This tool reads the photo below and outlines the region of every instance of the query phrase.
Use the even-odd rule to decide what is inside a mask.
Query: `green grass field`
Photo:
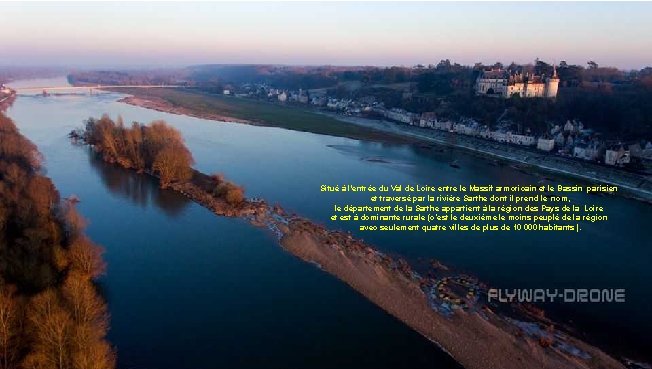
[[[407,139],[394,135],[344,122],[328,116],[301,107],[290,105],[283,105],[270,102],[218,95],[210,95],[192,91],[167,89],[121,89],[120,92],[131,94],[140,98],[154,97],[163,99],[176,107],[182,107],[190,110],[198,115],[209,113],[251,121],[264,125],[299,131],[358,139],[405,142]]]

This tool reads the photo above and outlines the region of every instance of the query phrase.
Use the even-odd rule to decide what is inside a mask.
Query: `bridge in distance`
[[[187,86],[179,85],[89,85],[87,86],[45,86],[35,87],[13,88],[17,93],[26,92],[39,92],[60,91],[83,90],[97,90],[119,88],[141,88],[145,89],[156,88],[187,88]]]

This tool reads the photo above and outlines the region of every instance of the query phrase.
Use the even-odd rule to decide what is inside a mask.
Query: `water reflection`
[[[162,210],[167,216],[175,218],[182,214],[186,209],[190,202],[187,198],[172,191],[159,188],[157,180],[147,175],[134,173],[133,171],[127,170],[107,163],[103,161],[89,148],[83,147],[87,153],[87,157],[91,167],[99,176],[103,184],[112,194],[120,196],[146,209],[151,204]]]
[[[387,253],[398,254],[410,261],[436,259],[459,270],[464,270],[497,287],[546,288],[627,288],[627,303],[601,306],[593,304],[561,304],[558,315],[575,322],[579,330],[613,346],[633,347],[636,352],[649,352],[648,344],[652,323],[645,308],[652,299],[649,241],[651,208],[622,198],[594,198],[580,193],[570,197],[580,205],[597,203],[606,205],[611,219],[604,226],[590,225],[578,234],[546,233],[440,234],[359,232],[353,225],[331,223],[329,202],[344,198],[317,196],[321,184],[378,184],[383,183],[422,184],[534,184],[549,177],[559,183],[576,184],[567,178],[545,174],[498,160],[435,145],[400,145],[359,141],[270,128],[212,122],[139,108],[115,102],[119,95],[95,97],[20,97],[9,111],[22,131],[39,146],[48,161],[47,168],[62,194],[79,193],[88,218],[102,218],[107,230],[100,230],[100,221],[90,228],[95,239],[107,247],[112,281],[106,284],[115,291],[112,309],[115,336],[123,353],[134,329],[135,308],[141,302],[126,298],[122,306],[115,299],[130,295],[132,289],[163,285],[160,271],[184,269],[183,273],[167,273],[170,280],[176,284],[181,274],[186,282],[196,277],[198,286],[205,285],[205,275],[215,269],[195,270],[205,260],[226,260],[234,266],[234,276],[247,275],[242,264],[261,259],[252,270],[269,265],[270,255],[260,256],[266,240],[254,239],[250,230],[242,229],[233,238],[235,255],[241,255],[242,245],[254,245],[247,257],[236,261],[218,255],[179,262],[179,245],[205,243],[207,251],[224,247],[226,237],[236,233],[222,232],[229,222],[202,210],[195,214],[184,198],[160,189],[153,179],[108,165],[98,160],[77,165],[84,154],[71,147],[64,133],[79,126],[83,119],[105,113],[143,122],[164,119],[181,131],[197,162],[196,168],[207,173],[218,171],[247,188],[247,195],[260,197],[329,226],[350,230]],[[380,339],[389,332],[386,322],[377,326],[379,340],[392,345],[405,338]],[[278,297],[282,283],[277,277],[264,290]],[[141,266],[126,278],[120,285],[121,268],[129,269],[132,265]],[[117,239],[115,225],[128,228],[128,237]],[[174,298],[189,287],[184,286],[166,292]],[[206,234],[215,222],[221,223],[219,234]],[[64,80],[31,82],[35,85],[64,84]],[[274,302],[282,312],[297,304]],[[226,287],[238,285],[238,296],[246,283],[239,279]],[[360,201],[365,194],[349,194],[347,201]],[[360,320],[366,331],[377,327],[368,320]],[[403,355],[419,352],[411,346],[398,351]],[[218,305],[235,306],[220,297],[215,297]],[[260,276],[251,282],[256,285],[269,276]],[[342,299],[337,299],[337,312],[344,308]],[[150,327],[159,327],[161,322],[152,318]],[[152,337],[133,338],[151,344]],[[211,305],[199,300],[193,308]],[[275,270],[286,270],[286,264],[278,264]],[[349,343],[352,352],[361,348],[355,344]],[[302,291],[297,299],[302,303],[306,293]],[[117,328],[122,316],[125,329]],[[288,273],[291,281],[302,279]],[[310,292],[315,286],[305,281]],[[153,305],[142,301],[143,309]],[[317,307],[311,307],[310,314],[315,314]],[[92,171],[99,172],[99,182]],[[163,352],[175,352],[166,347]],[[367,343],[364,347],[378,347]]]

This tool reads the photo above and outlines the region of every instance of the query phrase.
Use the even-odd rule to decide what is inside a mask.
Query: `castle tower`
[[[554,98],[557,96],[558,90],[559,81],[560,81],[557,74],[556,66],[553,66],[553,76],[550,78],[546,79],[545,84],[545,97],[550,98]]]

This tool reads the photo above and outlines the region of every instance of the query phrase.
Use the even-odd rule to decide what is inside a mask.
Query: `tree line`
[[[101,248],[93,243],[84,233],[84,221],[77,212],[72,201],[61,200],[52,182],[40,173],[40,156],[35,146],[21,135],[11,120],[0,113],[0,368],[49,369],[109,369],[115,367],[115,354],[106,337],[109,321],[106,304],[98,292],[94,281],[105,269]]]
[[[590,60],[586,67],[562,62],[556,68],[560,79],[559,92],[556,100],[541,98],[520,98],[498,99],[476,95],[474,88],[475,82],[482,70],[489,68],[499,68],[515,73],[530,73],[549,76],[553,75],[553,65],[540,60],[532,64],[521,65],[514,63],[507,65],[502,64],[465,66],[444,59],[439,64],[409,68],[395,67],[342,73],[342,79],[362,81],[362,87],[353,90],[331,89],[331,94],[340,98],[358,98],[373,96],[387,107],[402,108],[416,113],[435,112],[439,118],[456,120],[462,117],[472,118],[491,127],[496,126],[498,118],[512,122],[520,132],[528,130],[539,135],[548,132],[552,124],[562,124],[569,120],[576,119],[582,121],[587,127],[606,134],[615,139],[652,139],[652,75],[652,68],[647,67],[637,71],[624,71],[611,67],[603,67]],[[410,93],[383,85],[410,81],[412,85]]]
[[[586,126],[615,138],[626,139],[652,139],[652,105],[648,104],[652,96],[652,69],[648,67],[637,71],[624,71],[609,67],[602,67],[590,60],[585,67],[578,65],[572,65],[562,61],[556,69],[560,80],[559,91],[556,101],[543,98],[522,98],[496,99],[480,96],[475,96],[474,83],[481,70],[488,66],[477,65],[472,68],[452,65],[443,61],[436,68],[426,70],[417,77],[417,98],[401,103],[423,111],[435,111],[444,117],[456,118],[460,116],[470,117],[490,126],[496,125],[498,117],[513,122],[522,130],[528,129],[532,132],[539,134],[547,132],[552,124],[563,124],[566,120],[575,119],[582,121]],[[499,68],[518,73],[529,73],[551,76],[553,72],[553,66],[538,59],[534,64],[526,65],[511,64],[506,67],[499,63],[489,67]]]
[[[402,108],[416,113],[434,112],[442,119],[472,118],[493,128],[499,119],[513,123],[518,130],[541,134],[548,131],[552,124],[562,124],[571,119],[581,120],[587,127],[606,134],[613,139],[652,139],[652,67],[647,67],[640,70],[625,71],[599,65],[594,61],[588,61],[585,66],[560,62],[557,68],[560,84],[556,102],[541,98],[517,99],[494,99],[474,94],[475,80],[484,68],[500,68],[516,73],[530,73],[549,76],[553,74],[553,65],[540,60],[530,64],[508,64],[496,63],[492,65],[462,65],[446,59],[436,64],[407,67],[302,67],[286,68],[267,66],[198,66],[182,70],[158,71],[158,75],[178,78],[204,92],[220,93],[225,86],[238,86],[249,83],[264,83],[276,88],[289,89],[327,88],[330,96],[356,99],[372,96],[389,108]],[[72,79],[91,83],[111,81],[128,82],[141,77],[149,80],[153,72],[113,72],[109,79],[106,72],[91,72],[71,75]]]
[[[154,121],[147,125],[136,122],[132,123],[130,127],[126,127],[121,117],[114,121],[106,114],[99,119],[90,118],[86,121],[85,128],[82,132],[73,132],[72,136],[82,138],[87,143],[93,146],[105,161],[117,164],[125,168],[153,174],[159,177],[162,188],[177,184],[191,183],[212,196],[223,199],[231,205],[238,205],[244,201],[244,189],[230,182],[226,181],[222,175],[207,176],[195,171],[192,167],[194,160],[184,141],[180,132],[162,120]]]
[[[145,125],[135,122],[129,127],[125,127],[121,117],[115,122],[104,114],[99,120],[90,117],[86,122],[85,130],[82,134],[85,141],[94,147],[102,156],[105,161],[118,164],[124,167],[142,172],[147,171],[158,175],[162,186],[165,187],[174,182],[183,182],[191,179],[194,160],[191,153],[186,147],[179,132],[162,121],[155,121],[148,125]]]

